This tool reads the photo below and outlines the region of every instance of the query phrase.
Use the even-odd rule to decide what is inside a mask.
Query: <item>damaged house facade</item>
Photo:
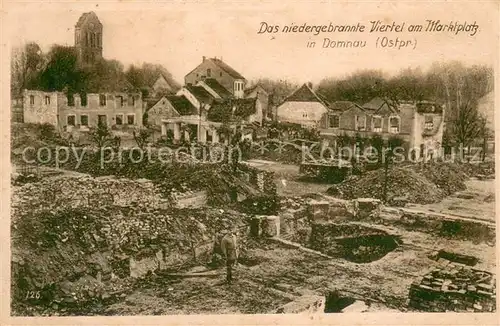
[[[47,92],[31,90],[25,90],[23,102],[24,110],[24,121],[27,123],[49,123],[59,129],[66,131],[71,131],[75,129],[85,131],[92,127],[96,127],[99,122],[116,129],[124,129],[128,127],[142,127],[142,100],[140,92],[134,93],[121,92],[78,95],[80,94],[68,95],[61,92]]]
[[[318,129],[322,138],[327,142],[336,146],[338,137],[345,135],[352,137],[358,136],[368,138],[377,135],[384,139],[395,137],[402,139],[407,147],[429,152],[441,150],[443,136],[445,124],[444,119],[445,110],[443,106],[436,103],[427,101],[411,102],[402,102],[396,103],[387,99],[375,98],[363,105],[348,101],[338,101],[331,103],[327,102],[321,95],[315,92],[310,84],[304,84],[284,100],[277,108],[277,121],[298,124],[303,127]]]
[[[197,140],[199,142],[221,142],[221,127],[225,124],[234,130],[238,129],[244,131],[261,126],[266,113],[268,102],[268,94],[256,86],[246,91],[247,81],[243,76],[220,59],[203,57],[202,62],[193,70],[185,76],[185,85],[173,96],[164,96],[151,106],[147,112],[147,120],[149,126],[161,132],[161,136],[165,137],[170,133],[173,137],[174,142]]]
[[[343,135],[354,136],[358,135],[364,138],[372,137],[377,135],[384,139],[395,137],[402,139],[407,147],[417,149],[421,152],[440,151],[444,132],[444,107],[436,103],[427,101],[413,102],[403,102],[397,103],[383,98],[375,98],[361,106],[355,103],[346,101],[335,102],[330,105],[328,111],[322,118],[318,126],[321,136],[334,142],[337,137]]]

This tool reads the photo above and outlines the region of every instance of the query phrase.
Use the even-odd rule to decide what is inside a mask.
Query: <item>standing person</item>
[[[238,258],[238,254],[236,230],[232,229],[227,233],[225,234],[221,241],[221,248],[222,252],[226,259],[226,267],[227,269],[226,280],[229,285],[232,281],[232,270]]]

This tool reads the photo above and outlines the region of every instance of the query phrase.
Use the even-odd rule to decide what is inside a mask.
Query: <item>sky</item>
[[[110,2],[97,4],[53,3],[26,3],[8,8],[9,27],[11,47],[30,41],[38,42],[46,52],[53,43],[69,45],[74,45],[74,26],[82,12],[92,11],[96,13],[103,25],[103,54],[106,59],[117,59],[126,65],[147,62],[163,64],[181,84],[184,76],[201,62],[203,56],[221,58],[249,80],[265,77],[275,79],[286,79],[293,82],[317,82],[326,77],[340,78],[360,69],[380,69],[392,74],[409,67],[427,67],[435,61],[459,60],[467,64],[482,64],[493,65],[498,56],[498,6],[492,2],[454,3],[378,3],[372,2],[354,3],[286,2],[261,1],[257,4],[243,1],[221,2],[179,3],[149,2],[135,3],[123,1],[117,4]],[[292,24],[326,25],[330,23],[338,25],[364,24],[368,30],[373,20],[380,20],[385,23],[421,24],[426,25],[426,20],[439,20],[444,23],[454,22],[471,24],[475,23],[480,27],[474,37],[467,33],[425,32],[417,33],[344,33],[325,33],[315,36],[310,33],[258,33],[262,22],[281,27]],[[366,41],[365,48],[322,48],[325,37],[334,40]],[[400,49],[375,47],[376,39],[384,36],[391,40],[399,39],[412,42],[411,47]],[[310,49],[305,45],[311,41],[316,42],[316,47]]]

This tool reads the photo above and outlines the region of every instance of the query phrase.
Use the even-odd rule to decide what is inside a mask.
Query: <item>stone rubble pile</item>
[[[410,288],[409,297],[410,301],[409,305],[414,309],[431,312],[444,312],[448,311],[463,312],[492,312],[496,310],[496,297],[495,278],[491,273],[474,269],[469,266],[448,261],[442,258],[438,260],[439,266],[426,275],[420,280],[413,283]]]
[[[189,258],[194,246],[212,241],[213,235],[220,230],[244,221],[245,215],[213,208],[179,209],[169,206],[162,208],[163,200],[150,182],[142,181],[119,180],[107,178],[62,178],[49,182],[43,181],[14,189],[13,198],[12,230],[13,246],[12,265],[15,284],[25,284],[30,288],[42,292],[47,304],[52,305],[57,309],[64,309],[97,300],[111,300],[116,295],[127,288],[126,279],[130,274],[130,260],[153,255],[160,250],[165,253],[165,265],[169,266],[168,257],[185,256]],[[23,288],[17,288],[15,297],[26,295]],[[56,199],[48,200],[46,196],[52,192]],[[77,202],[69,199],[83,197]]]
[[[462,190],[466,189],[465,182],[467,175],[458,168],[452,165],[446,164],[434,164],[418,165],[416,164],[411,166],[392,166],[388,172],[387,179],[387,201],[391,204],[394,202],[399,205],[403,197],[405,202],[424,204],[428,204],[438,202],[446,196]],[[329,195],[344,199],[366,198],[366,197],[384,200],[385,194],[386,173],[383,168],[368,172],[361,176],[351,176],[341,183],[331,187],[326,191]]]
[[[98,178],[86,177],[66,177],[43,179],[39,182],[33,183],[28,183],[16,189],[13,193],[11,206],[14,211],[25,211],[27,207],[31,210],[36,208],[45,209],[52,207],[58,207],[62,205],[74,207],[85,206],[92,206],[96,207],[108,205],[116,205],[121,206],[134,205],[157,208],[169,206],[169,201],[161,196],[159,190],[152,182],[145,180],[116,179],[112,177],[102,177]]]

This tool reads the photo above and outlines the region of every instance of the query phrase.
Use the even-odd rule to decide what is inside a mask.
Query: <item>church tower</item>
[[[103,26],[94,12],[89,12],[82,15],[75,26],[75,48],[77,56],[77,62],[80,67],[92,65],[97,61],[102,58],[102,52],[103,48],[102,44]]]

